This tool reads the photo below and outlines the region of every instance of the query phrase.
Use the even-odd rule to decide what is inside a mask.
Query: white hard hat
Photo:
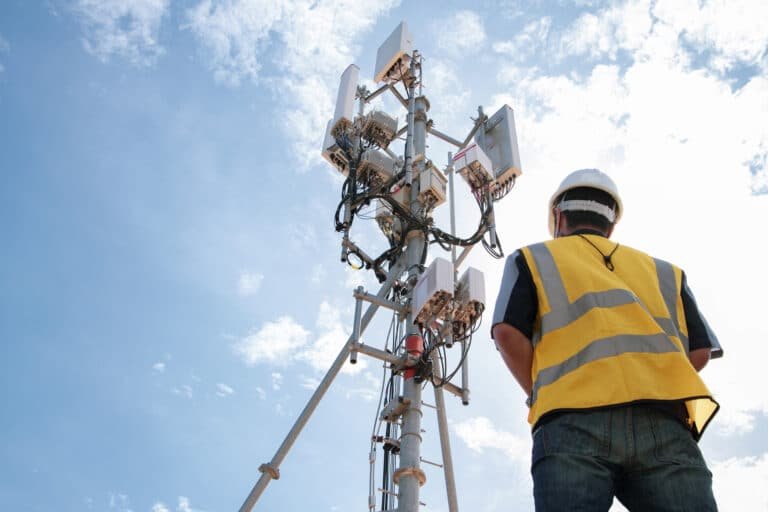
[[[549,229],[551,236],[555,236],[555,228],[554,207],[558,206],[562,211],[572,210],[591,211],[606,217],[613,225],[618,222],[623,211],[623,206],[616,184],[608,175],[596,169],[583,169],[572,172],[564,179],[549,201]],[[578,200],[566,200],[555,206],[555,201],[566,191],[582,187],[594,188],[606,192],[616,201],[615,211],[607,206],[594,201]]]

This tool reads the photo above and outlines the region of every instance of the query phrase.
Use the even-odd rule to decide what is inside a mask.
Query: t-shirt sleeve
[[[518,250],[507,258],[500,289],[495,305],[491,330],[491,337],[494,326],[501,323],[506,323],[516,328],[525,335],[528,339],[532,339],[538,307],[538,303],[535,286],[528,266],[522,253]]]
[[[685,273],[682,273],[682,291],[681,295],[686,322],[688,329],[689,349],[694,350],[702,348],[711,348],[711,358],[717,358],[722,357],[723,351],[718,339],[699,310],[694,297],[688,285]]]

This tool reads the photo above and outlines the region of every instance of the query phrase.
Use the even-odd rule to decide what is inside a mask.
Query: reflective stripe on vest
[[[629,352],[658,353],[678,352],[679,348],[673,343],[665,333],[650,336],[646,335],[622,335],[596,340],[580,351],[560,364],[544,368],[539,372],[533,385],[531,397],[531,403],[535,403],[540,388],[556,381],[560,378],[584,365],[604,358],[616,356]]]
[[[689,343],[687,337],[682,335],[679,324],[676,305],[679,294],[677,289],[673,266],[669,263],[655,258],[654,259],[659,287],[668,311],[670,318],[655,319],[668,334],[678,337],[682,341],[687,353],[689,350]]]

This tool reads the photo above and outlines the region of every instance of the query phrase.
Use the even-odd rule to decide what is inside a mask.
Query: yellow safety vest
[[[533,390],[528,420],[533,426],[546,414],[561,410],[586,409],[649,401],[683,401],[687,409],[689,426],[697,440],[720,407],[688,359],[687,327],[681,297],[682,271],[675,266],[623,245],[612,256],[613,272],[607,267],[603,257],[614,249],[615,243],[601,236],[585,235],[602,253],[579,236],[568,236],[523,248],[522,252],[530,269],[537,292],[539,306],[533,338],[534,349],[532,367]]]

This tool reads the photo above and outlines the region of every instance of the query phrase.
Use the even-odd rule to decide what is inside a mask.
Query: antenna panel
[[[419,199],[428,210],[436,207],[445,202],[446,196],[446,188],[447,180],[441,171],[433,167],[429,167],[421,172],[419,176]]]
[[[349,172],[349,166],[347,156],[336,143],[336,138],[332,135],[331,130],[333,124],[333,120],[329,120],[327,124],[322,151],[322,156],[334,167],[345,176],[347,176]]]
[[[482,272],[476,268],[470,267],[464,273],[459,280],[456,291],[456,297],[457,307],[454,313],[454,321],[467,326],[471,325],[482,313],[485,307],[485,293],[484,276]]]
[[[477,143],[490,159],[492,163],[494,180],[497,186],[503,186],[521,174],[521,166],[513,111],[511,107],[505,104],[492,116],[488,119],[483,128],[474,138]]]
[[[358,82],[359,82],[359,68],[352,63],[344,72],[341,77],[331,131],[333,135],[338,137],[340,133],[350,128],[354,117],[354,105]]]
[[[359,165],[358,172],[359,179],[367,182],[373,186],[377,186],[384,183],[393,176],[396,163],[389,155],[374,149],[368,149],[363,154]]]
[[[386,148],[393,139],[397,130],[397,119],[380,110],[374,110],[365,116],[362,131],[362,137],[377,144],[382,148]]]
[[[406,23],[403,21],[398,26],[379,48],[377,54],[374,78],[375,82],[390,81],[398,81],[402,77],[408,76],[411,56],[413,49],[413,39],[411,35],[408,31]]]
[[[419,278],[413,292],[413,302],[412,306],[416,322],[423,324],[434,317],[444,319],[450,311],[450,304],[453,294],[453,265],[448,261],[439,257],[434,259],[428,268]]]
[[[491,160],[479,146],[478,144],[473,144],[456,154],[454,158],[454,165],[457,171],[473,190],[493,181],[492,168],[492,164]]]
[[[401,222],[393,213],[389,204],[381,199],[378,199],[376,204],[375,217],[377,223],[382,232],[387,236],[399,237],[401,234]]]

